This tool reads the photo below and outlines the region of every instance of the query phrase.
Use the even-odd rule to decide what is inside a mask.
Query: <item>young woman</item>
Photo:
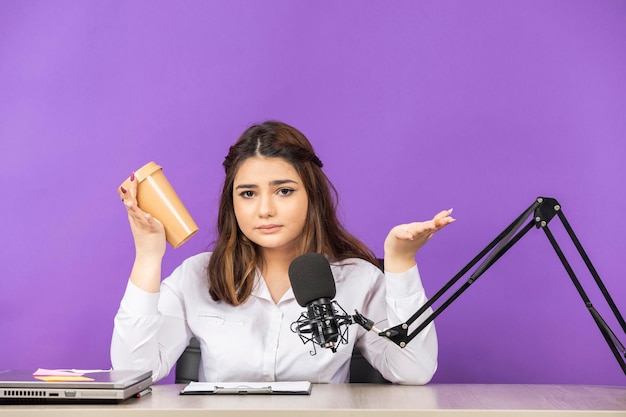
[[[166,244],[163,226],[159,221],[136,207],[136,181],[122,191],[135,244],[136,255],[127,288],[116,316],[111,348],[113,368],[153,370],[154,381],[166,377],[193,335],[200,341],[202,358],[199,376],[202,381],[271,381],[306,380],[316,383],[344,383],[349,381],[349,363],[354,345],[358,346],[366,359],[389,381],[407,384],[426,384],[437,368],[437,339],[434,326],[430,325],[403,349],[371,332],[351,325],[347,344],[340,344],[336,353],[318,347],[316,356],[309,354],[313,346],[303,343],[290,327],[304,309],[296,301],[290,286],[288,268],[293,259],[305,253],[321,253],[329,259],[337,289],[335,299],[347,312],[357,310],[370,319],[381,329],[398,324],[410,317],[427,300],[415,261],[415,254],[435,232],[453,221],[450,210],[440,212],[431,220],[395,226],[389,233],[384,244],[385,273],[381,272],[372,253],[342,227],[336,216],[336,191],[321,169],[322,165],[306,137],[293,127],[274,120],[248,128],[230,150],[224,161],[225,175],[218,216],[218,236],[212,252],[202,253],[186,260],[161,283],[161,266]]]

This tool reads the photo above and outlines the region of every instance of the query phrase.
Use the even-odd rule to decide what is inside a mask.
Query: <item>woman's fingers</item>
[[[128,213],[129,219],[133,224],[137,228],[150,231],[158,231],[160,228],[160,222],[149,214],[140,209],[137,202],[137,182],[133,171],[130,176],[130,181],[125,183],[126,187],[122,186],[120,189],[122,196],[122,200]]]
[[[453,210],[451,207],[451,209],[442,211],[436,215],[433,219],[434,224],[437,229],[439,229],[455,221],[455,219],[451,217],[451,214]]]
[[[403,225],[397,226],[396,237],[400,239],[414,240],[418,236],[425,234],[429,235],[437,231],[455,221],[451,214],[453,210],[449,209],[440,212],[429,221],[419,222],[415,222]]]

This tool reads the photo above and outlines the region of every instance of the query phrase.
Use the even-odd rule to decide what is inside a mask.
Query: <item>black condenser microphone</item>
[[[316,355],[315,344],[319,345],[324,348],[328,348],[335,352],[338,344],[347,343],[347,334],[348,326],[353,323],[352,317],[347,314],[333,299],[336,293],[335,283],[328,260],[323,255],[315,253],[308,253],[298,257],[291,262],[289,269],[289,277],[295,297],[299,305],[308,308],[306,312],[301,314],[298,320],[292,323],[291,329],[300,336],[304,344],[310,341],[315,345],[311,354]]]

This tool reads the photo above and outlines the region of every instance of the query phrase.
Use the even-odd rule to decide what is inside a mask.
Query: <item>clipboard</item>
[[[278,382],[191,382],[180,391],[180,395],[214,395],[233,394],[240,395],[253,394],[288,395],[310,395],[312,386],[309,381],[282,381]]]

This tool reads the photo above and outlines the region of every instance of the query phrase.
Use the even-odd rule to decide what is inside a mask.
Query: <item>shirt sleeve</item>
[[[161,285],[160,293],[149,293],[139,288],[129,281],[115,318],[110,352],[113,369],[128,369],[151,370],[155,382],[167,376],[190,339],[191,334],[187,327],[184,314],[184,305],[181,293],[182,283],[187,266],[184,262]]]
[[[391,341],[372,332],[366,332],[359,342],[359,346],[367,360],[389,381],[400,384],[421,385],[428,383],[432,378],[437,368],[438,344],[434,323],[431,323],[403,348]],[[386,273],[374,281],[372,289],[372,298],[367,302],[370,317],[386,317],[375,325],[381,330],[401,324],[407,320],[428,301],[422,284],[418,268],[415,266],[404,273]],[[429,308],[422,317],[410,326],[409,333],[433,312]]]

